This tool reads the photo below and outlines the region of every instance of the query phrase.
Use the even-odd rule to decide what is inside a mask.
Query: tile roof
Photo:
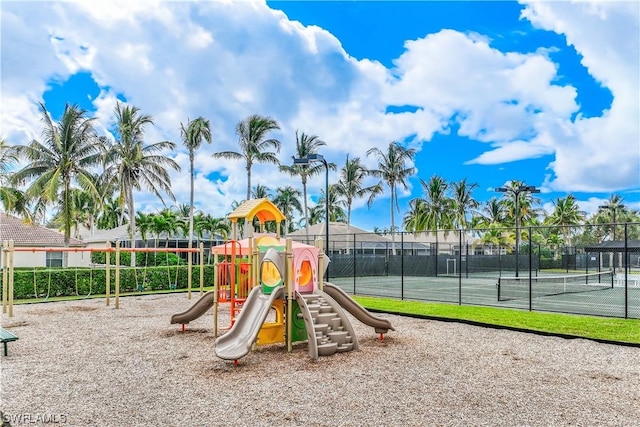
[[[375,233],[368,232],[353,225],[350,225],[348,230],[347,224],[340,222],[329,222],[329,231],[330,235],[347,235],[358,234],[358,235],[362,234],[365,239],[369,236],[371,238],[367,240],[384,241],[391,241],[388,237],[375,234]],[[310,225],[308,231],[310,238],[321,237],[325,237],[325,222]],[[286,234],[286,237],[298,238],[302,237],[306,237],[306,232],[304,226],[296,231]]]
[[[112,229],[106,230],[97,230],[93,236],[87,235],[84,239],[87,243],[106,242],[108,241],[113,242],[120,240],[129,240],[129,228],[128,224],[126,224]],[[136,237],[139,239],[139,235]]]
[[[82,235],[85,242],[90,243],[100,243],[109,241],[113,243],[117,241],[129,241],[129,224],[125,224],[114,228],[106,230],[96,230],[94,234],[90,236],[90,231],[86,230]],[[185,242],[189,239],[181,233],[168,234],[163,231],[158,237],[155,232],[147,231],[145,238],[148,242],[152,242],[156,240],[163,242],[168,239],[171,241],[177,241]],[[209,232],[204,232],[200,241],[209,241],[211,236]],[[141,241],[143,240],[138,228],[136,231],[136,240]],[[218,235],[213,235],[213,240],[226,240]],[[194,242],[197,238],[196,232],[194,233]]]
[[[353,245],[354,235],[356,238],[358,247],[375,248],[386,248],[392,242],[390,237],[369,232],[351,225],[348,228],[346,223],[336,222],[329,222],[330,245],[332,250],[343,249]],[[309,240],[307,243],[305,227],[285,235],[295,240],[300,241],[310,244],[317,238],[325,239],[325,223],[318,223],[309,226]]]
[[[28,246],[43,247],[64,247],[64,234],[54,230],[38,225],[34,225],[26,224],[22,219],[4,213],[0,213],[0,241],[13,240],[15,246],[28,247]],[[74,238],[70,238],[69,246],[74,247],[82,247],[86,246],[84,242]]]
[[[335,242],[352,242],[354,233],[358,243],[365,242],[384,244],[392,241],[390,233],[382,235],[366,231],[352,225],[347,230],[347,224],[338,222],[329,222],[329,231],[331,240]],[[395,240],[396,244],[402,242],[416,244],[428,245],[436,241],[435,233],[429,232],[423,232],[415,234],[408,232],[396,233]],[[438,231],[438,242],[441,244],[453,244],[455,245],[459,243],[459,235],[457,230],[449,232]],[[309,237],[311,241],[317,237],[325,238],[325,227],[324,223],[319,223],[309,226]],[[306,237],[305,228],[303,227],[285,236],[297,240],[301,240]],[[463,244],[472,242],[474,238],[464,233],[463,240]]]

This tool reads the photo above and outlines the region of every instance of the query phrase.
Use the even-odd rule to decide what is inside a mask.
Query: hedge
[[[102,267],[95,268],[56,268],[14,269],[14,299],[20,299],[71,296],[105,295],[106,269]],[[120,267],[120,293],[140,291],[180,289],[188,289],[188,265],[183,265],[165,266],[140,268]],[[204,265],[204,286],[212,286],[214,282],[214,265]],[[199,289],[200,265],[192,265],[192,288]],[[111,294],[115,289],[115,269],[112,265],[110,270]]]
[[[563,267],[562,259],[561,258],[555,259],[542,257],[540,260],[540,269],[544,270],[547,269],[559,269]]]
[[[187,262],[174,253],[167,252],[161,253],[140,252],[136,254],[136,266],[141,267],[149,267],[153,266],[186,264]],[[92,263],[101,265],[106,264],[106,252],[91,252],[91,261]],[[120,265],[131,265],[131,252],[120,252]],[[110,264],[115,266],[115,252],[110,252]]]

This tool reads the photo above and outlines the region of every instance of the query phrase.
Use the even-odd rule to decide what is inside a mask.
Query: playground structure
[[[120,264],[120,254],[125,252],[146,253],[198,253],[200,262],[199,267],[199,280],[200,294],[203,295],[204,281],[204,250],[202,244],[197,248],[121,248],[119,241],[115,242],[115,248],[109,242],[105,248],[71,248],[49,247],[15,247],[12,240],[4,240],[2,247],[2,263],[3,267],[2,272],[2,312],[8,314],[9,317],[13,317],[14,297],[14,283],[15,275],[14,256],[16,252],[29,252],[33,254],[51,252],[88,253],[101,252],[105,253],[105,266],[94,267],[91,271],[105,268],[105,304],[109,307],[111,299],[111,278],[113,273],[114,290],[113,290],[114,308],[120,309],[120,274],[122,268],[129,268]],[[193,281],[192,274],[192,258],[187,256],[187,297],[191,299]],[[115,253],[115,263],[111,265],[110,254]],[[147,267],[134,267],[145,269]],[[54,270],[50,268],[49,273]]]
[[[213,307],[214,335],[218,335],[218,308],[221,303],[230,303],[230,325],[227,331],[215,340],[215,352],[218,357],[236,362],[257,346],[285,343],[289,352],[295,342],[307,342],[309,356],[313,359],[324,356],[358,349],[358,341],[346,311],[365,324],[373,327],[382,340],[383,334],[395,329],[388,320],[372,315],[338,287],[328,283],[323,283],[322,278],[329,261],[322,248],[321,240],[317,240],[315,245],[308,245],[281,238],[278,231],[285,216],[267,198],[246,201],[227,217],[232,221],[232,239],[222,245],[211,248],[215,256],[214,290],[206,294],[188,309],[171,317],[171,322],[184,325],[201,316]],[[259,223],[261,232],[254,236],[250,226],[245,239],[237,240],[238,219],[244,219],[245,223],[251,225],[256,217]],[[276,221],[276,234],[264,234],[264,226],[266,221]],[[274,321],[266,321],[270,312],[274,314]]]

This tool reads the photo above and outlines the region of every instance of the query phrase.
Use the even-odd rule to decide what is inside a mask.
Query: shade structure
[[[278,223],[282,222],[285,218],[279,209],[269,200],[265,198],[255,199],[244,202],[226,217],[233,221],[245,218],[250,221],[255,217],[262,223],[269,221],[274,221]]]
[[[635,252],[640,250],[640,240],[629,240],[625,242],[624,240],[619,240],[615,241],[608,241],[602,242],[598,244],[587,246],[583,249],[588,253],[599,252],[624,252],[626,248],[626,250]]]

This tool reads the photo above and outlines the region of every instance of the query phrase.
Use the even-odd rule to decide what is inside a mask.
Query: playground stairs
[[[335,354],[337,352],[345,352],[357,349],[357,344],[351,325],[342,310],[329,302],[325,296],[316,294],[303,295],[308,312],[312,318],[318,356],[327,356]]]

